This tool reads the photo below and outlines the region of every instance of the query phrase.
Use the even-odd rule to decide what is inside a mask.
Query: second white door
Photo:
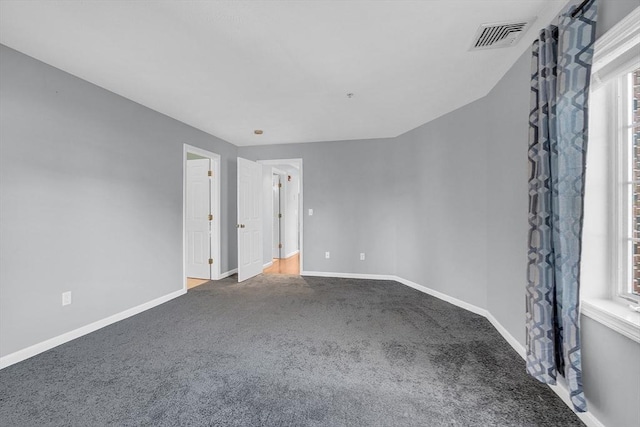
[[[238,281],[240,282],[260,274],[263,268],[262,245],[262,215],[261,211],[262,191],[262,165],[252,161],[238,157],[237,197],[238,203],[238,219],[237,223],[238,247]]]

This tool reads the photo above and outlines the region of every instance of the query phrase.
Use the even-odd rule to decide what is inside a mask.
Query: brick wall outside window
[[[634,183],[633,186],[633,238],[640,239],[640,68],[633,72],[633,134],[632,139],[633,149],[632,164],[633,170],[632,177]],[[640,295],[640,243],[636,241],[633,245],[633,292]]]

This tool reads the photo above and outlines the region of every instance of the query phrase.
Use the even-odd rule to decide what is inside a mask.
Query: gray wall
[[[389,144],[390,140],[369,140],[365,141],[334,142],[303,144],[292,144],[258,147],[238,147],[239,156],[252,160],[303,158],[304,265],[302,269],[310,271],[353,273],[388,274],[395,271],[396,251],[396,196],[394,191],[396,171],[393,163],[387,160],[393,152]],[[359,261],[360,252],[366,252],[366,261]],[[314,216],[308,216],[308,208],[314,209]],[[325,251],[331,252],[331,259],[325,259]]]
[[[635,342],[586,316],[581,316],[582,355],[583,361],[583,386],[588,400],[589,410],[608,427],[624,427],[640,425],[640,344]]]
[[[487,97],[482,100],[483,107],[491,110],[495,114],[486,114],[488,127],[487,138],[487,175],[490,188],[486,194],[488,240],[485,256],[488,267],[487,308],[502,325],[521,343],[525,343],[524,318],[524,307],[527,251],[528,209],[527,159],[530,70],[530,52],[526,52],[516,63]]]
[[[178,290],[182,288],[182,224],[183,142],[221,154],[222,192],[222,265],[223,272],[236,267],[236,147],[8,48],[0,46],[0,296],[0,355],[5,355]],[[73,305],[61,307],[61,293],[70,290],[73,295]]]
[[[485,256],[487,237],[486,223],[487,219],[486,122],[482,102],[477,101],[399,137],[393,143],[395,169],[398,176],[395,186],[397,198],[397,275],[482,308],[486,308],[487,266]]]

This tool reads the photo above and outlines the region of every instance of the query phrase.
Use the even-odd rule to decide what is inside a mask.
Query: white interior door
[[[211,254],[210,218],[211,210],[211,185],[208,173],[210,169],[210,159],[196,159],[187,161],[187,185],[186,208],[186,236],[187,254],[186,273],[187,277],[206,279],[211,279],[211,265],[209,261]]]
[[[262,251],[262,216],[261,212],[262,190],[262,165],[242,158],[238,157],[238,177],[237,181],[238,219],[237,229],[238,239],[238,281],[240,282],[257,275],[261,273],[263,268]]]

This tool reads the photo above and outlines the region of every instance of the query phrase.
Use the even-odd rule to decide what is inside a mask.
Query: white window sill
[[[581,314],[590,318],[639,343],[640,343],[640,313],[634,311],[627,306],[613,301],[609,299],[590,299],[581,301]]]

